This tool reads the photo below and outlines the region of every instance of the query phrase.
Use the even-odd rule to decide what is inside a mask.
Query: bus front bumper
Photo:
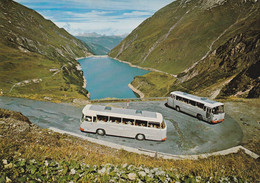
[[[164,141],[168,138],[166,137],[161,140]]]
[[[215,123],[213,124],[219,123],[225,120],[223,119],[215,121],[212,120],[211,123]]]

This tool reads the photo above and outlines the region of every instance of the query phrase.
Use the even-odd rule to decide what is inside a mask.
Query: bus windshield
[[[212,111],[214,113],[212,114],[217,114],[224,113],[224,105],[219,106],[215,107],[214,107]]]

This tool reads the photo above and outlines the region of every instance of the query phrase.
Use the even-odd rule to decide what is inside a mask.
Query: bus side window
[[[97,122],[97,119],[95,115],[93,118],[93,122]]]
[[[134,124],[134,120],[132,119],[123,118],[123,124],[133,125]]]
[[[176,100],[182,101],[184,99],[182,97],[178,96],[176,96]]]
[[[97,117],[98,121],[102,121],[107,122],[108,120],[108,116],[97,115]]]
[[[204,104],[200,103],[197,103],[197,106],[202,109],[204,108]]]
[[[118,124],[121,123],[121,118],[115,117],[111,117],[110,115],[110,122],[114,122]]]
[[[189,104],[193,105],[194,107],[196,104],[196,102],[191,100],[189,100]]]
[[[153,128],[160,128],[160,123],[154,122],[149,122],[148,127]]]
[[[135,124],[137,125],[135,126],[140,126],[147,127],[147,121],[137,120],[136,120]]]

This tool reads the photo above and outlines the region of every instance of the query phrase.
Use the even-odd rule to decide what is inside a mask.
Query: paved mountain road
[[[95,134],[83,133],[79,130],[82,107],[75,107],[68,104],[57,104],[49,102],[44,102],[18,98],[0,97],[0,107],[7,109],[21,112],[31,120],[35,124],[43,128],[54,127],[63,130],[85,135],[94,138],[112,142],[132,147],[145,149],[172,154],[180,154],[184,155],[206,153],[213,152],[229,148],[240,144],[243,134],[241,129],[238,123],[228,115],[226,115],[225,121],[219,124],[210,124],[183,113],[178,112],[165,106],[165,101],[130,102],[129,107],[130,108],[142,110],[147,110],[162,113],[168,126],[167,139],[165,142],[146,141],[138,141],[133,139],[109,136],[99,136]],[[122,107],[127,107],[125,102],[120,103],[113,103],[108,105]],[[102,105],[107,105],[109,104],[103,103]]]

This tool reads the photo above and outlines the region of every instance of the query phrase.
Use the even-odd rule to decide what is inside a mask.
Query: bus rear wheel
[[[97,129],[96,133],[99,135],[104,136],[105,135],[105,131],[102,129]]]
[[[142,134],[137,134],[136,137],[136,139],[141,141],[144,140],[145,140],[145,136]]]
[[[202,115],[201,114],[197,114],[197,119],[199,120],[203,120]]]

